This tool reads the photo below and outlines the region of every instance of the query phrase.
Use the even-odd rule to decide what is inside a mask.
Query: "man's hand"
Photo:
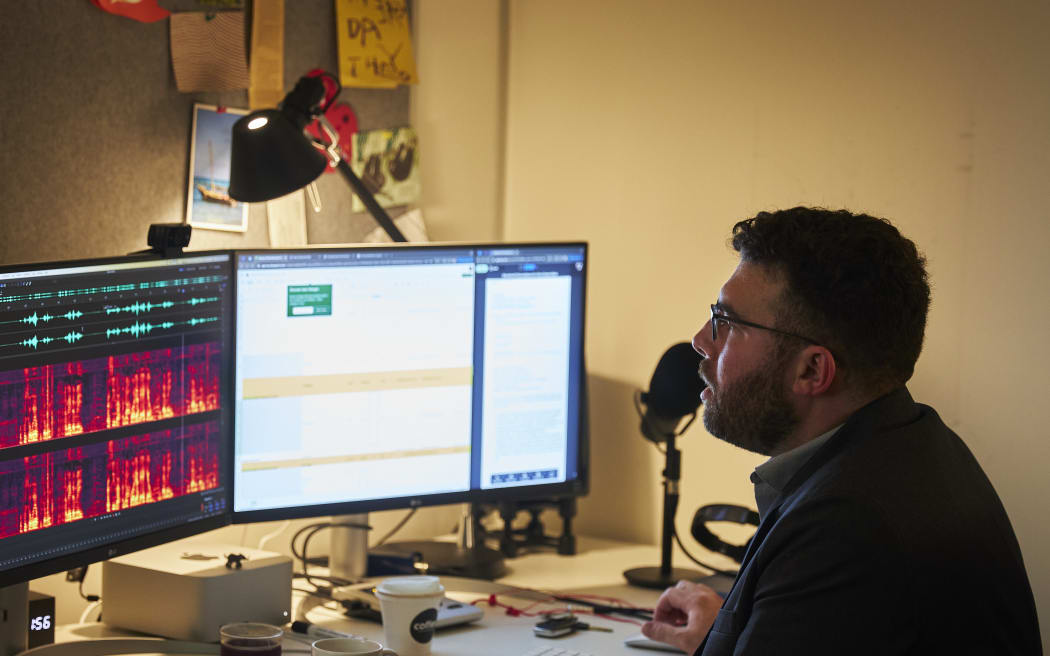
[[[654,620],[643,624],[642,633],[648,638],[674,645],[689,654],[693,653],[706,637],[723,602],[722,598],[711,588],[705,585],[680,580],[675,586],[667,589],[659,598],[654,614]]]

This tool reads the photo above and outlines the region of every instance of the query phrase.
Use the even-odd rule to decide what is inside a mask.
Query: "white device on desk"
[[[484,615],[484,611],[472,604],[457,601],[444,596],[439,605],[434,627],[438,629],[474,622],[481,619]],[[374,583],[337,587],[332,592],[332,598],[341,601],[359,601],[364,606],[361,611],[356,617],[377,621],[381,621],[379,600],[374,593]]]
[[[624,639],[624,644],[628,646],[676,653],[685,653],[680,649],[670,644],[650,639],[640,633],[628,637]]]
[[[284,624],[290,619],[292,560],[281,554],[242,547],[238,545],[172,543],[105,561],[102,567],[102,595],[104,603],[104,621],[109,625],[176,639],[206,641],[216,641],[222,624],[239,621],[255,621],[278,625]]]

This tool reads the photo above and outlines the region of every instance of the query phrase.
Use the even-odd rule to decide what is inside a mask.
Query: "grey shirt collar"
[[[823,434],[789,451],[771,458],[757,467],[751,475],[751,480],[755,487],[756,501],[760,517],[764,519],[772,503],[778,498],[792,478],[822,445],[828,441],[844,424],[840,424]]]

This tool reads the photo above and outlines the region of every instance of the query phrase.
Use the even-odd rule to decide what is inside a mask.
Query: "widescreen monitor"
[[[232,461],[234,522],[345,514],[446,503],[575,496],[586,492],[584,330],[587,248],[585,243],[372,246],[236,252],[237,306],[234,455]]]
[[[142,256],[0,268],[0,586],[17,583],[229,524],[228,460],[233,417],[228,404],[232,367],[232,255],[227,251],[165,259]]]

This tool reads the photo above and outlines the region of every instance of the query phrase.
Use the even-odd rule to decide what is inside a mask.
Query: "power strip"
[[[332,591],[332,598],[341,602],[359,602],[358,608],[349,608],[346,614],[352,617],[369,620],[381,623],[380,602],[374,593],[375,589],[373,584],[361,584],[357,585],[336,587]],[[471,604],[459,602],[444,596],[439,606],[434,628],[440,629],[476,621],[481,619],[485,615],[483,610]]]

